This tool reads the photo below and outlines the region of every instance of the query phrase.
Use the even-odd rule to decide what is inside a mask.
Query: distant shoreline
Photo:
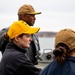
[[[36,35],[39,37],[56,37],[54,36],[58,33],[56,32],[38,32]]]

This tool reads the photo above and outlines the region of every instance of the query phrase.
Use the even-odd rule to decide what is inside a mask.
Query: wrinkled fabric
[[[67,57],[65,62],[61,63],[63,64],[58,64],[55,60],[50,63],[47,67],[42,70],[44,71],[41,71],[40,75],[75,75],[75,57]]]
[[[35,67],[34,66],[32,62],[31,63],[30,59],[27,59],[29,58],[25,55],[26,51],[25,49],[22,49],[17,46],[13,43],[10,43],[10,41],[7,45],[2,57],[1,63],[1,67],[2,73],[4,75],[39,75],[39,74],[41,70]]]

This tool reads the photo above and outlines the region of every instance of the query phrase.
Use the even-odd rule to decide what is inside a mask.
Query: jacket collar
[[[70,61],[75,62],[75,57],[69,56],[65,59],[68,61]]]
[[[19,47],[15,44],[11,42],[9,42],[6,47],[6,49],[14,49],[24,53],[26,53],[26,50]]]

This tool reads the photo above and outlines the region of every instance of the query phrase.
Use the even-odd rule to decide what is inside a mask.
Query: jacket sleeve
[[[20,60],[19,58],[18,61],[17,66],[20,62],[21,64],[18,68],[15,73],[16,73],[16,75],[19,75],[17,74],[21,75],[26,75],[24,74],[29,75],[39,75],[39,74],[41,70],[41,69],[35,67],[30,60],[27,59],[26,56],[21,56]]]
[[[37,44],[37,48],[38,46],[37,51],[38,53],[40,49],[40,47],[39,40],[37,35],[34,34],[33,37],[34,43]]]
[[[3,50],[6,43],[6,42],[3,37],[3,33],[6,32],[7,32],[8,28],[5,28],[1,30],[0,33],[0,51],[4,52],[4,50]]]

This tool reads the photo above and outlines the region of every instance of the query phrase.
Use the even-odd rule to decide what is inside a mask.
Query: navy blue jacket
[[[44,71],[41,71],[40,75],[75,75],[75,57],[67,57],[65,62],[61,63],[63,64],[58,64],[55,60],[50,63],[47,67],[42,70]]]
[[[22,49],[17,46],[13,43],[10,43],[10,41],[7,45],[2,57],[1,64],[1,70],[3,75],[39,75],[39,74],[41,70],[35,67],[33,64],[30,60],[31,59],[27,59],[29,58],[25,55],[26,51],[25,49]]]

